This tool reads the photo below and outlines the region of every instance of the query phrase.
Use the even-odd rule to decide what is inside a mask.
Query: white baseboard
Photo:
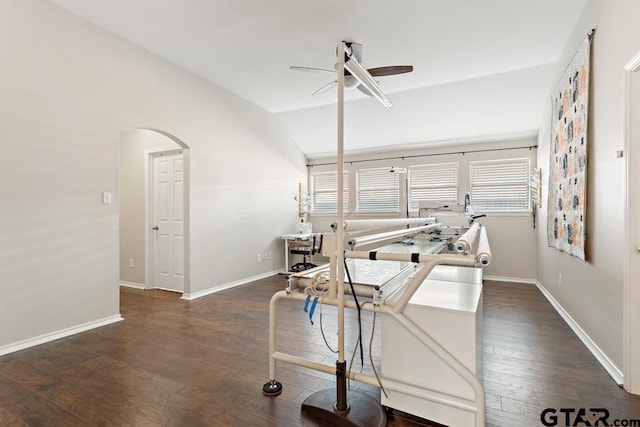
[[[120,281],[120,286],[125,287],[137,289],[141,290],[145,290],[146,288],[144,284],[134,283],[135,282]]]
[[[273,271],[270,272],[247,278],[214,287],[201,291],[189,294],[183,294],[181,299],[186,300],[193,300],[199,298],[218,292],[238,286],[254,281],[269,277],[276,275],[280,273],[280,271]]]
[[[514,277],[496,276],[483,276],[484,281],[485,280],[505,282],[511,282],[519,284],[536,284],[537,281],[534,279],[518,278]]]
[[[111,324],[120,321],[124,320],[120,314],[64,329],[46,334],[0,347],[0,356],[52,341],[86,331]]]
[[[565,321],[583,343],[617,384],[621,386],[624,382],[624,376],[622,372],[599,347],[570,315],[539,281],[536,281],[535,285],[547,299],[558,313]]]

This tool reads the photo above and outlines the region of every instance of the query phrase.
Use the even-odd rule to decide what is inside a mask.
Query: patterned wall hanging
[[[547,223],[548,245],[585,260],[586,189],[587,179],[587,129],[590,69],[590,43],[593,32],[590,32],[581,45],[578,51],[568,66],[552,95],[552,119],[550,153]]]

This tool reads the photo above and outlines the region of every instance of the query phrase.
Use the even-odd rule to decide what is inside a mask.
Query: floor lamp
[[[311,395],[302,403],[302,411],[338,426],[355,426],[370,427],[383,426],[387,424],[386,412],[377,400],[365,393],[352,390],[347,397],[347,363],[345,359],[344,334],[344,227],[337,227],[336,234],[336,246],[335,253],[331,256],[334,260],[331,275],[335,271],[337,283],[338,339],[338,359],[336,363],[336,389],[322,390]],[[340,193],[344,186],[344,81],[345,69],[352,75],[377,99],[387,108],[392,107],[391,103],[381,91],[373,78],[366,69],[361,66],[344,41],[337,46],[338,60],[336,65],[338,97],[337,102],[337,177],[338,181],[337,214],[337,224],[344,224],[344,200]]]

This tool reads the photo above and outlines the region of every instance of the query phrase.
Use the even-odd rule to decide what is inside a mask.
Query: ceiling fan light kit
[[[390,108],[392,105],[391,101],[388,99],[380,89],[377,83],[368,71],[359,64],[355,57],[351,56],[348,61],[345,62],[344,66],[366,89],[369,93],[381,102],[386,108]]]

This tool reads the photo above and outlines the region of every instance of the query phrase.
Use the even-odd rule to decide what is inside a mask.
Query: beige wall
[[[0,5],[0,124],[4,164],[0,171],[0,234],[2,238],[0,261],[0,353],[25,340],[119,316],[118,205],[118,134],[125,129],[147,128],[164,130],[190,146],[191,196],[190,292],[194,293],[275,271],[283,264],[279,235],[295,226],[298,211],[294,198],[298,183],[306,178],[305,158],[271,114],[42,0],[1,0]],[[273,260],[256,263],[256,253],[272,249]],[[114,204],[102,204],[102,192],[112,192]]]
[[[632,18],[640,16],[640,3],[627,0],[590,0],[558,63],[556,75],[559,77],[589,30],[597,28],[592,44],[591,89],[588,144],[587,231],[586,263],[547,246],[546,228],[550,127],[549,122],[550,106],[547,107],[547,115],[543,117],[539,138],[538,163],[546,173],[543,177],[543,206],[538,234],[538,280],[606,357],[621,371],[623,360],[623,288],[622,284],[623,264],[625,188],[625,164],[623,158],[616,158],[616,150],[623,149],[624,94],[623,90],[624,66],[640,49],[640,29]],[[558,276],[562,274],[562,285],[559,284]]]
[[[460,145],[453,147],[442,147],[430,149],[390,151],[373,154],[347,156],[345,168],[349,173],[349,194],[355,194],[355,168],[389,167],[394,166],[403,167],[422,164],[459,162],[459,204],[464,204],[464,194],[469,190],[469,161],[517,158],[530,158],[532,169],[536,164],[536,149],[522,148],[516,147],[528,147],[537,145],[535,138],[478,143],[471,145]],[[493,261],[485,270],[486,276],[511,280],[524,281],[531,283],[536,280],[537,236],[531,215],[524,213],[493,213],[476,221],[487,226]],[[328,231],[331,224],[336,221],[334,216],[311,215],[309,219],[313,224],[314,231]],[[311,159],[308,164],[317,165],[310,168],[310,173],[325,170],[335,170],[335,165],[318,166],[332,162],[334,158]],[[442,216],[443,220],[455,225],[463,225],[467,224],[463,216],[456,220]],[[350,206],[350,212],[347,219],[367,218],[367,216],[354,214],[355,206]],[[362,160],[400,157],[405,159],[369,161]],[[404,217],[403,213],[387,217]],[[473,152],[479,150],[489,150],[482,152]],[[349,164],[351,160],[359,163]],[[443,154],[452,152],[456,154]]]

